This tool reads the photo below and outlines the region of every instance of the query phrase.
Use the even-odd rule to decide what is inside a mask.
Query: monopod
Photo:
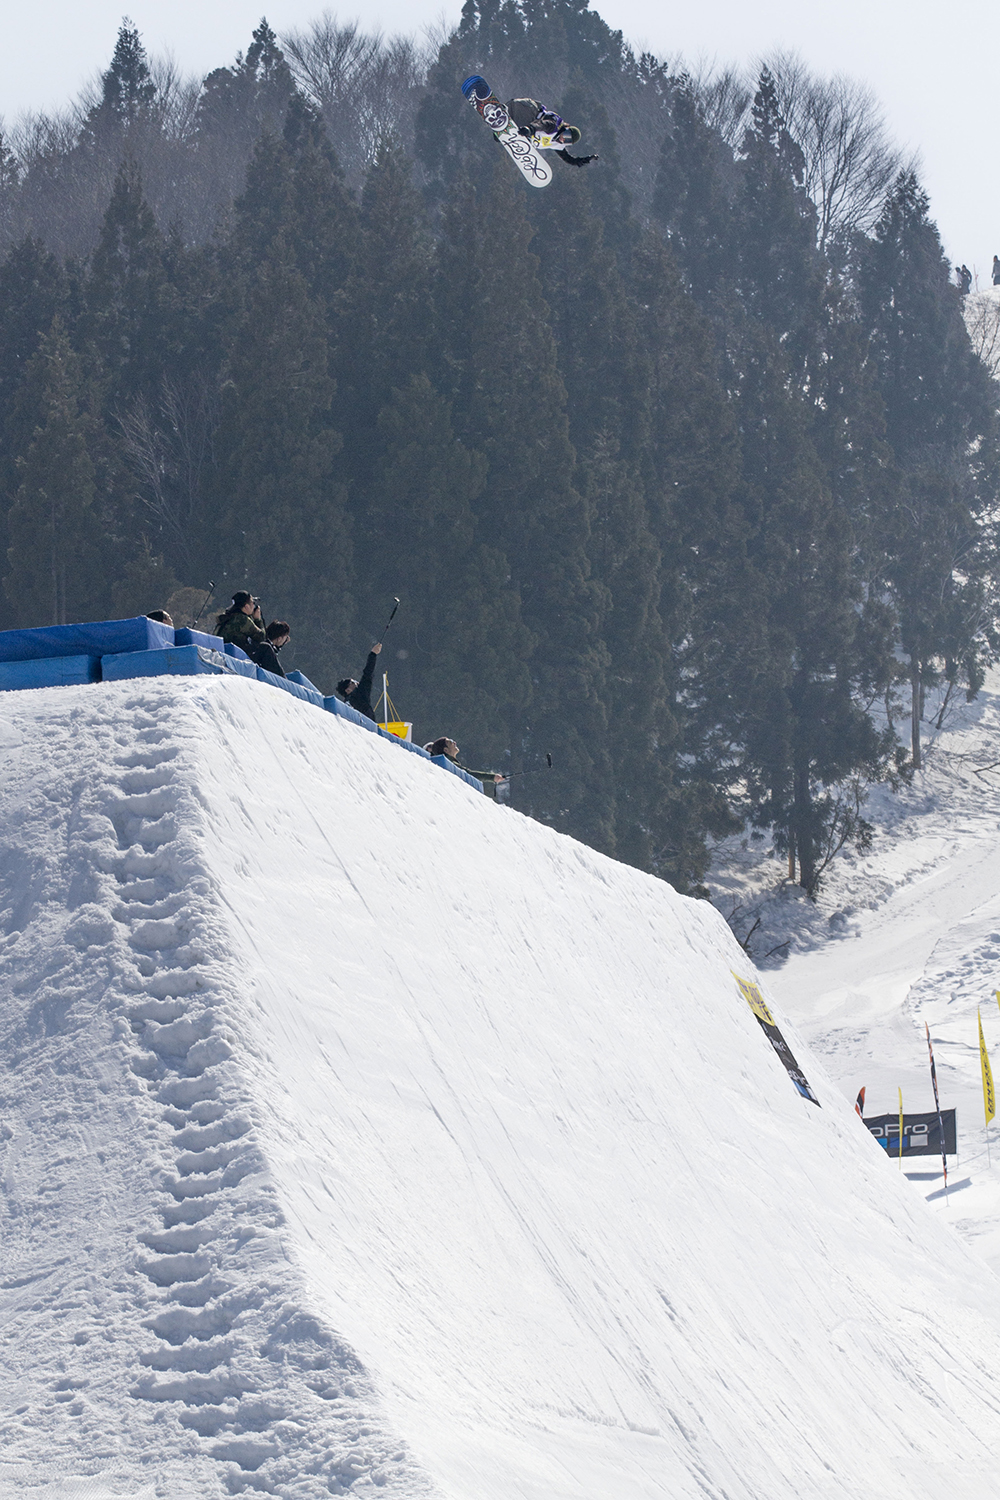
[[[202,618],[213,596],[216,585],[214,581],[210,581],[208,594],[202,604],[200,611],[195,617],[192,623],[192,628],[196,628],[199,622]]]
[[[503,778],[506,781],[519,777],[532,774],[536,774],[543,769],[552,769],[552,758],[551,753],[546,753],[546,766],[533,768],[526,770],[518,771],[511,773]]]
[[[394,607],[379,639],[380,643],[384,641],[384,637],[394,618],[399,606],[400,599],[394,596]]]

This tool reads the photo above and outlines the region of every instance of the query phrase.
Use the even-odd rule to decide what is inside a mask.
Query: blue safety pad
[[[389,736],[392,738],[407,751],[429,760],[431,759],[430,755],[423,747],[408,740],[402,740],[395,736]]]
[[[238,662],[219,652],[195,645],[142,652],[132,652],[107,656],[102,659],[102,672],[104,681],[163,675],[235,675],[256,678],[256,670],[251,663]]]
[[[332,713],[372,732],[379,732],[375,722],[362,715],[348,704],[335,696],[325,696],[322,701],[325,710]]]
[[[305,687],[287,677],[282,677],[258,666],[256,670],[257,681],[268,683],[290,693],[295,696],[320,708],[324,708],[324,701],[321,695],[314,689]]]
[[[141,616],[129,619],[66,625],[0,632],[0,662],[7,662],[77,656],[103,657],[107,655],[161,649],[175,645],[173,628]]]
[[[193,629],[184,628],[174,630],[176,646],[198,645],[221,653],[225,653],[225,645],[221,637]]]
[[[443,755],[429,757],[434,764],[447,770],[461,779],[480,793],[484,792],[483,785],[477,778],[473,777],[456,765],[447,757]]]
[[[232,657],[236,660],[247,662],[251,660],[242,649],[233,643],[227,641],[224,644],[224,650],[226,654]]]
[[[297,670],[286,672],[287,680],[294,682],[309,689],[314,692],[319,693],[319,690],[315,686],[304,674]],[[321,698],[324,695],[320,694]]]
[[[101,662],[99,657],[78,655],[74,656],[32,660],[8,661],[0,662],[0,691],[86,683],[99,681],[101,676]]]

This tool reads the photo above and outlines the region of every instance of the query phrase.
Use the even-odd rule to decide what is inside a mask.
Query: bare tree
[[[214,435],[218,419],[218,396],[213,382],[197,377],[184,388],[165,378],[155,404],[141,394],[117,419],[123,455],[138,484],[138,498],[164,536],[173,559],[182,570],[190,563],[191,538],[200,532],[205,477],[212,460]]]
[[[797,56],[779,51],[766,60],[777,84],[779,101],[785,123],[804,153],[806,166],[804,186],[818,213],[818,244],[825,252],[831,241],[871,229],[881,212],[887,191],[900,172],[916,165],[913,160],[905,161],[888,136],[884,116],[874,92],[866,85],[840,74],[828,79],[815,78]]]
[[[305,31],[293,31],[281,39],[296,84],[319,110],[349,180],[358,181],[377,153],[380,142],[389,138],[412,140],[414,114],[431,56],[428,49],[406,37],[385,38],[381,32],[363,32],[356,21],[342,23],[328,10]]]
[[[706,124],[717,131],[733,150],[737,150],[742,141],[757,82],[732,69],[725,69],[719,73],[700,72],[690,76],[690,85],[701,107]]]
[[[1000,296],[990,292],[983,292],[966,297],[964,308],[965,321],[973,349],[986,366],[993,379],[1000,379]]]

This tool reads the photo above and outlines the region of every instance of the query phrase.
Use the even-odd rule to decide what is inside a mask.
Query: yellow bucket
[[[407,741],[411,740],[412,734],[412,722],[396,721],[394,722],[384,722],[379,724],[379,727],[401,739]]]

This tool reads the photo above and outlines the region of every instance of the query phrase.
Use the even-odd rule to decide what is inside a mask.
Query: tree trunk
[[[789,836],[788,859],[788,877],[789,881],[794,881],[796,870],[796,864],[795,841],[794,836],[790,831]]]
[[[916,658],[911,656],[911,751],[913,764],[915,769],[922,769],[920,720],[921,716],[921,680],[920,663]]]
[[[794,847],[798,855],[799,885],[812,896],[816,881],[815,854],[811,834],[809,770],[807,765],[796,768],[794,776],[794,814],[795,822]]]

